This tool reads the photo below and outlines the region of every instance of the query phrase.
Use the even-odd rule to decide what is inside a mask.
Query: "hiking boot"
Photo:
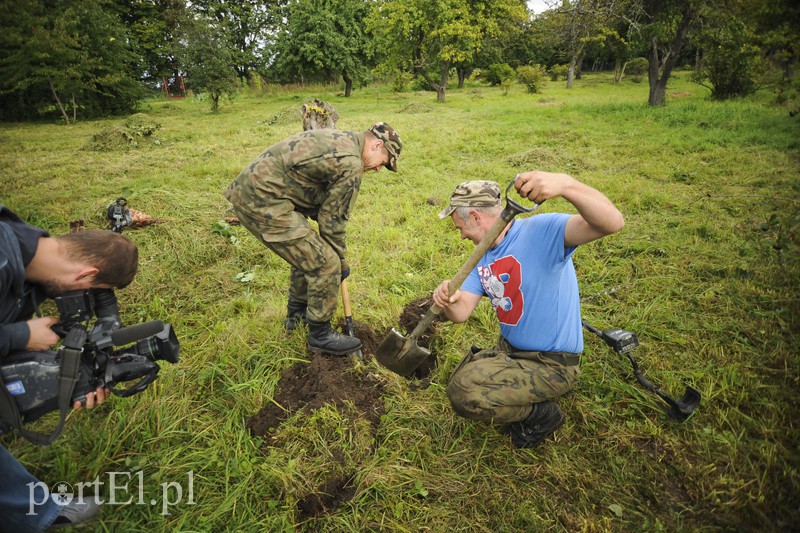
[[[504,432],[510,435],[513,443],[518,448],[532,448],[536,446],[565,422],[565,417],[558,404],[549,400],[533,404],[532,413],[524,420],[508,424],[505,428]]]
[[[361,341],[357,338],[344,335],[339,332],[332,329],[329,321],[319,322],[308,320],[309,329],[308,340],[308,349],[314,354],[348,355],[357,351],[362,347]]]
[[[99,513],[100,507],[93,497],[85,499],[74,499],[67,504],[63,506],[59,514],[56,518],[51,526],[52,529],[77,525],[92,519]]]
[[[294,329],[302,324],[308,324],[306,310],[308,305],[304,302],[296,302],[290,300],[287,305],[287,316],[284,321],[284,328],[288,331],[293,331]]]

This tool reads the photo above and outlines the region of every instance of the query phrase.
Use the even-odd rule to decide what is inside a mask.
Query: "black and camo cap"
[[[489,207],[502,205],[501,191],[499,186],[496,182],[484,180],[475,180],[461,183],[454,190],[450,199],[449,205],[439,213],[438,217],[442,219],[449,216],[459,207]]]
[[[389,160],[385,167],[392,171],[397,172],[397,159],[399,158],[402,148],[402,142],[399,136],[393,128],[384,122],[378,122],[368,130],[377,138],[383,141],[385,147],[390,155]]]

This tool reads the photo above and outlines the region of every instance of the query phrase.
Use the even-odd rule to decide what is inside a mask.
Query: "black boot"
[[[329,321],[318,322],[312,320],[308,320],[309,329],[308,340],[308,347],[311,352],[316,354],[347,355],[355,352],[362,347],[361,341],[357,338],[344,335],[339,332],[332,329]]]
[[[298,302],[290,300],[287,305],[287,316],[284,321],[284,327],[287,331],[291,331],[301,324],[307,324],[307,314],[306,316],[307,303],[303,302]]]
[[[531,414],[524,420],[512,423],[506,426],[505,432],[510,434],[513,444],[518,448],[533,448],[563,424],[565,420],[563,413],[557,403],[550,400],[533,404],[533,408]]]

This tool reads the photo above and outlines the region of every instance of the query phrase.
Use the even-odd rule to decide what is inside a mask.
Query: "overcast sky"
[[[543,12],[548,9],[547,5],[545,4],[544,0],[527,0],[527,4],[529,9],[533,10],[537,15]]]

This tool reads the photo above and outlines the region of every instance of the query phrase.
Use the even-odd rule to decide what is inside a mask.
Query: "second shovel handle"
[[[508,194],[514,183],[513,179],[506,190],[506,206],[497,219],[488,230],[486,234],[476,246],[466,261],[449,283],[448,288],[449,295],[453,295],[460,287],[503,230],[517,214],[524,212],[529,213],[535,211],[543,202],[536,204],[528,209],[508,198]],[[436,316],[441,312],[442,308],[434,303],[414,329],[406,342],[416,340],[430,325]]]
[[[347,279],[341,281],[341,292],[344,311],[345,317],[351,317],[352,315],[350,301],[349,290],[347,284]]]

